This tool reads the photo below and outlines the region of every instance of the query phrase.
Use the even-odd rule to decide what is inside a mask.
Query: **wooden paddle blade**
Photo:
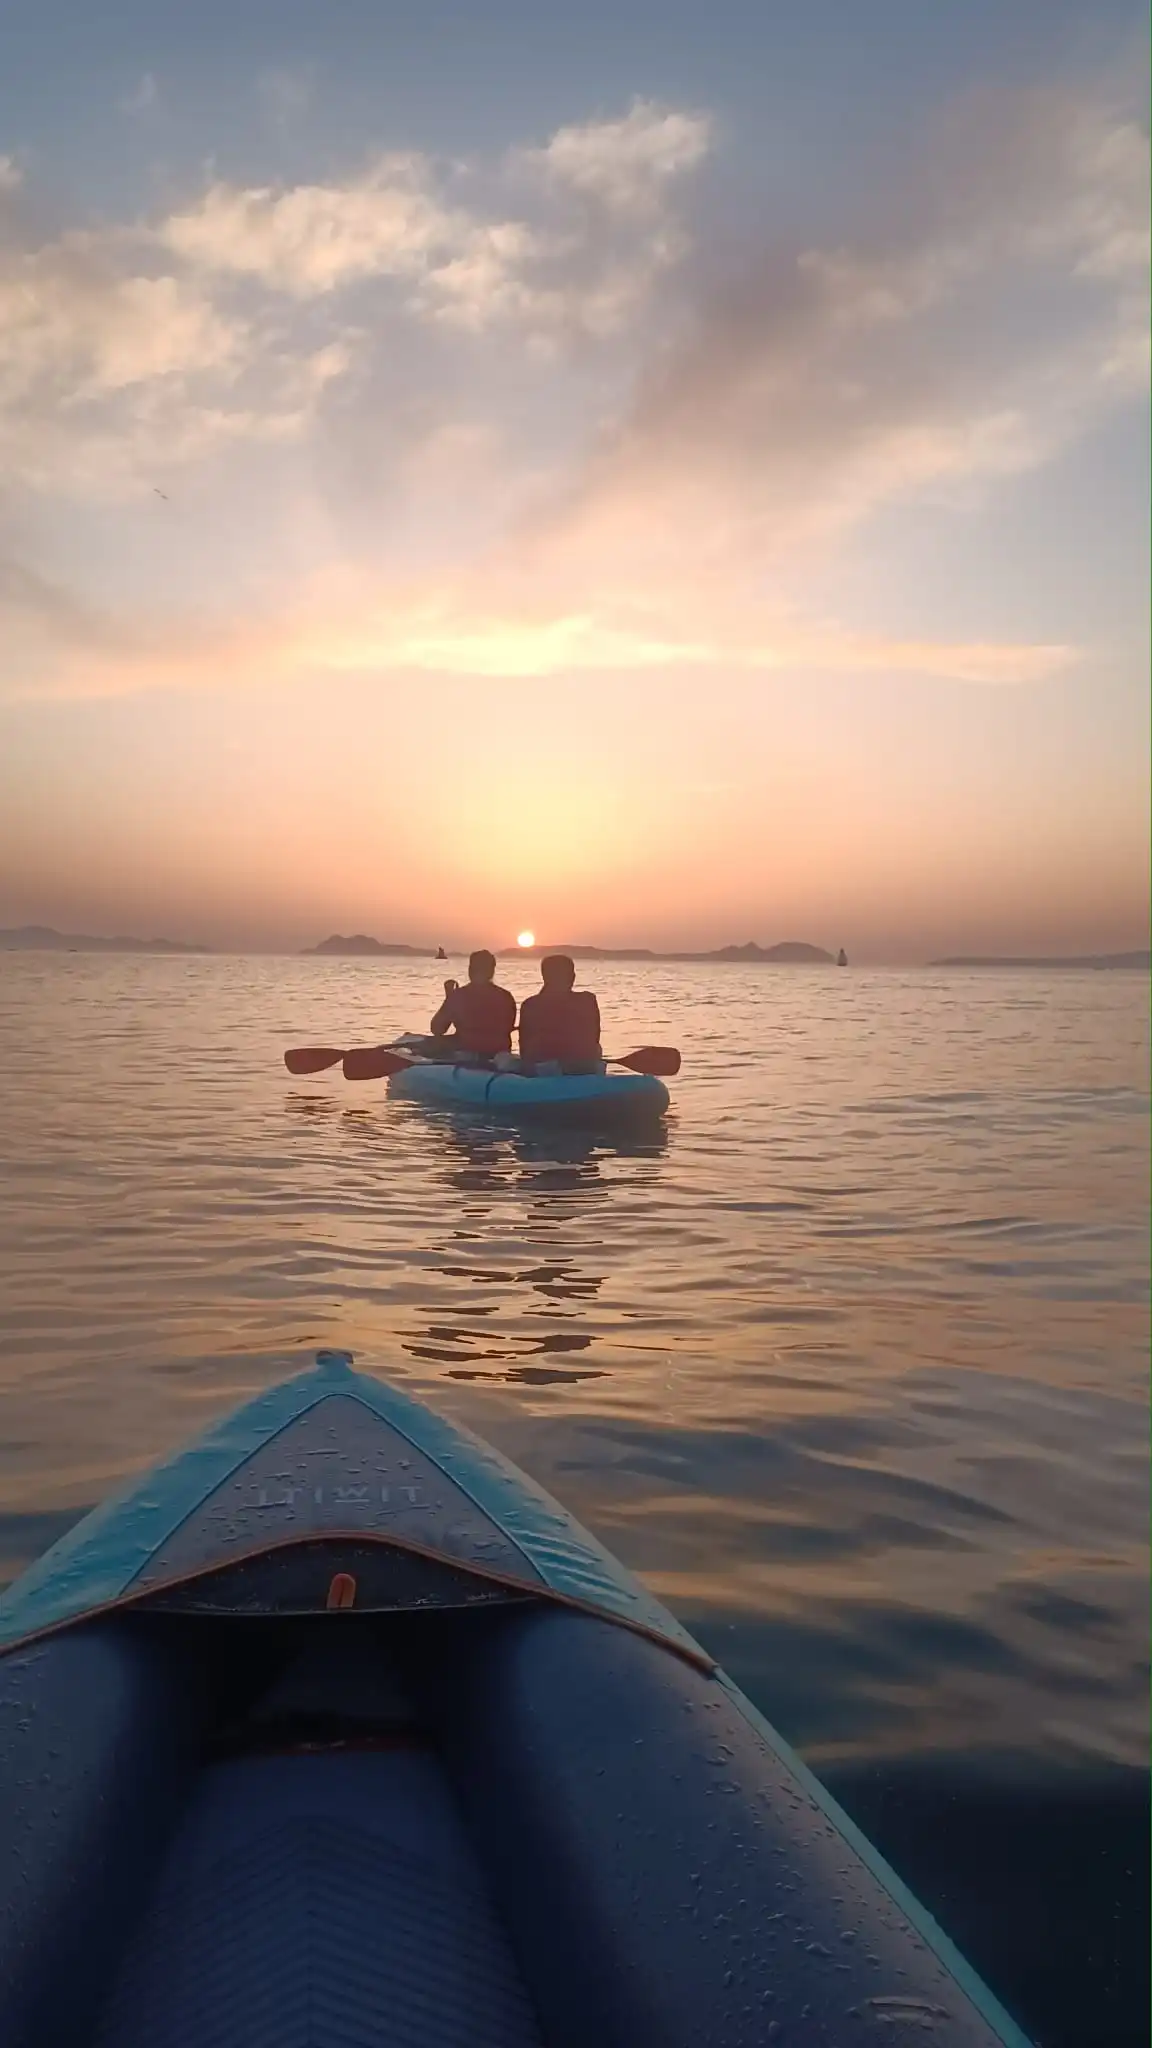
[[[288,1050],[284,1056],[285,1065],[292,1075],[307,1075],[323,1071],[339,1063],[344,1056],[341,1050],[325,1047],[307,1047]]]
[[[343,1070],[345,1078],[350,1081],[363,1081],[384,1078],[402,1071],[413,1064],[412,1060],[382,1046],[381,1047],[353,1049],[344,1055]]]
[[[638,1073],[661,1077],[674,1077],[681,1069],[681,1054],[676,1048],[648,1046],[621,1058],[616,1063]]]

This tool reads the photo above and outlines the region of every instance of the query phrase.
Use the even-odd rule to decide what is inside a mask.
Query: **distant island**
[[[366,934],[355,934],[350,936],[332,935],[314,947],[303,949],[306,956],[365,957],[387,956],[391,957],[436,958],[433,949],[415,947],[400,943],[382,942]]]
[[[742,963],[805,965],[834,965],[836,956],[813,945],[795,941],[783,942],[767,948],[750,941],[743,945],[731,945],[709,951],[661,951],[639,948],[605,948],[571,943],[527,948],[513,947],[503,949],[500,958],[539,958],[552,953],[561,953],[582,960],[718,963]]]
[[[1148,971],[1152,966],[1152,952],[1144,950],[1113,954],[1081,956],[959,956],[933,960],[928,964],[934,968],[968,969],[987,968],[1046,970],[1125,970]]]
[[[0,929],[0,951],[73,951],[96,952],[208,954],[213,950],[209,947],[160,938],[143,939],[124,935],[110,937],[62,933],[52,928],[32,925],[13,929]]]
[[[663,952],[645,948],[610,948],[568,943],[527,947],[513,946],[502,949],[498,958],[536,960],[553,953],[562,953],[583,961],[686,962],[709,963],[747,962],[794,965],[835,965],[836,956],[815,946],[791,940],[766,948],[752,942],[704,952]],[[316,946],[303,950],[306,957],[396,957],[430,959],[446,957],[433,949],[380,941],[364,933],[350,936],[333,935]]]

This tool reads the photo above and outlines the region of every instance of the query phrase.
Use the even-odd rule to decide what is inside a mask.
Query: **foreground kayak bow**
[[[273,1387],[83,1521],[0,1601],[0,2036],[5,2048],[285,2048],[380,2048],[393,2041],[462,2048],[752,2048],[775,2040],[857,2048],[1021,2048],[1022,2036],[915,1900],[711,1658],[563,1509],[484,1443],[329,1352],[311,1372]]]

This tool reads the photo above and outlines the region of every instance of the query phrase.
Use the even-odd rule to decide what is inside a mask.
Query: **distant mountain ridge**
[[[519,957],[536,959],[558,952],[582,960],[720,963],[742,963],[808,965],[835,964],[835,955],[804,942],[788,941],[766,948],[750,941],[743,945],[731,945],[708,951],[659,951],[641,948],[607,948],[575,944],[560,944],[527,948],[514,947],[503,949],[499,957],[506,959]]]
[[[347,937],[337,934],[329,937],[314,947],[304,949],[305,956],[365,957],[387,956],[392,957],[435,958],[434,949],[414,947],[403,943],[382,942],[366,934],[355,934]]]
[[[97,952],[209,954],[213,949],[206,946],[160,938],[142,939],[129,936],[100,937],[91,935],[62,933],[50,927],[30,925],[19,928],[0,929],[0,951],[78,951]]]
[[[527,947],[514,946],[501,949],[498,958],[537,960],[549,954],[563,953],[580,960],[655,962],[670,961],[710,963],[743,962],[798,965],[835,965],[835,955],[807,943],[789,941],[765,948],[753,942],[702,952],[664,952],[646,948],[610,948],[568,943]],[[332,935],[314,947],[304,949],[305,956],[436,958],[434,949],[378,940],[367,934],[355,934],[350,936]]]
[[[934,960],[929,963],[930,967],[958,969],[992,968],[1044,970],[1149,970],[1152,966],[1152,952],[1144,950],[1123,953],[1080,956],[957,956]]]
[[[537,960],[550,953],[565,953],[581,961],[664,962],[825,966],[837,964],[834,954],[807,942],[785,941],[766,947],[752,941],[703,951],[668,951],[639,947],[603,947],[574,943],[501,949],[499,958]],[[31,924],[15,928],[0,928],[0,952],[16,951],[194,955],[210,956],[217,950],[211,946],[161,937],[109,936],[62,932],[51,927]],[[1141,949],[1116,953],[1065,956],[972,955],[939,957],[926,963],[930,969],[1008,969],[1042,971],[1086,970],[1152,972],[1152,951]],[[436,948],[379,940],[365,933],[333,934],[314,946],[303,949],[303,957],[390,958],[431,961],[439,957]],[[452,949],[457,962],[465,956],[461,948]]]

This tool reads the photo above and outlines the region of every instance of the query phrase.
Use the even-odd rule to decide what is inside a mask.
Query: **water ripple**
[[[1144,1761],[1148,1112],[1146,991],[1128,976],[1033,978],[603,967],[596,977],[615,1042],[678,1041],[686,1058],[666,1131],[621,1143],[427,1113],[333,1078],[288,1082],[279,1057],[288,1042],[378,1039],[429,1011],[429,973],[400,963],[6,957],[0,1008],[8,1172],[0,1197],[4,1356],[0,1374],[0,1566],[10,1574],[110,1485],[324,1343],[345,1345],[495,1439],[555,1490],[701,1632],[814,1762],[836,1767],[963,1751],[1083,1767]]]

